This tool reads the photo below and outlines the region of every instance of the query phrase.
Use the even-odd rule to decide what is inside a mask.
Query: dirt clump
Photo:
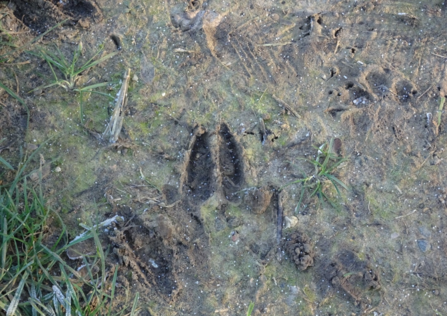
[[[256,214],[261,214],[265,212],[270,204],[274,191],[273,187],[267,186],[264,187],[251,189],[246,192],[244,196],[244,205],[247,210]]]
[[[315,254],[309,238],[303,233],[299,232],[295,232],[286,237],[286,240],[284,244],[284,248],[287,254],[288,254],[299,270],[303,271],[310,267],[314,265],[314,258]]]

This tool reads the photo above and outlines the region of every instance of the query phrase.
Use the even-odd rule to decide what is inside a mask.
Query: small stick
[[[177,48],[173,50],[175,51],[173,52],[182,53],[194,53],[196,52],[192,50],[188,50],[181,48]]]
[[[438,55],[438,54],[432,52],[432,54],[438,57],[443,58],[447,58],[447,56]]]
[[[260,131],[262,135],[262,145],[266,144],[265,143],[265,141],[267,137],[267,133],[264,120],[261,118],[259,119],[260,125]]]
[[[110,136],[109,142],[114,143],[117,141],[121,131],[124,118],[124,109],[127,103],[127,93],[130,77],[130,69],[127,69],[125,73],[123,78],[123,82],[121,88],[118,93],[116,103],[113,114],[107,127],[103,134],[103,137]]]
[[[256,46],[263,47],[270,47],[283,46],[288,45],[293,43],[291,42],[287,42],[283,43],[270,43],[260,44]]]
[[[0,63],[0,66],[4,66],[19,65],[28,64],[31,62],[29,61],[23,61],[25,62],[9,63]]]
[[[432,84],[428,89],[417,98],[418,101],[419,99],[420,98],[428,92],[433,86]]]
[[[294,116],[298,118],[301,118],[301,116],[289,105],[284,101],[280,99],[274,95],[272,95],[273,99],[280,103],[280,104]]]
[[[408,216],[416,212],[417,210],[416,209],[412,211],[412,212],[405,215],[395,217],[395,219],[396,219]]]
[[[277,202],[277,241],[279,247],[281,244],[282,237],[283,221],[283,209],[281,201],[281,191],[274,193],[276,194]]]

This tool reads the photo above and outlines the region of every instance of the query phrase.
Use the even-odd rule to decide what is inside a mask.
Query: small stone
[[[399,237],[399,233],[396,232],[391,234],[391,239],[395,239]]]
[[[358,98],[354,100],[353,99],[353,103],[357,106],[361,104],[366,104],[368,103],[368,99],[365,97],[363,96]]]
[[[59,173],[60,171],[61,173],[61,168],[62,167],[58,166],[55,168],[55,172]]]
[[[430,230],[423,226],[421,226],[418,228],[420,232],[423,236],[428,238],[429,236],[430,238],[431,234]]]
[[[134,82],[137,82],[138,83],[139,78],[138,77],[135,73],[132,78],[133,83]]]
[[[294,216],[285,216],[284,221],[285,219],[285,229],[292,228],[297,225],[298,221],[298,218]]]
[[[38,147],[37,145],[28,143],[25,143],[25,146],[27,150],[32,151],[36,150]]]
[[[430,249],[430,245],[428,241],[424,239],[419,239],[421,240],[417,240],[417,242],[419,249],[423,252],[425,252],[429,250]]]

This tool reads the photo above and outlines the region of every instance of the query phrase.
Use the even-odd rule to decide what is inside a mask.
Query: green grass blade
[[[20,177],[24,171],[27,165],[35,155],[37,155],[46,143],[47,143],[52,139],[55,137],[50,137],[49,139],[45,141],[35,150],[33,152],[21,167],[16,175],[14,180],[12,184],[11,185],[9,192],[12,196],[12,194],[17,187],[17,183],[19,182],[20,178]]]
[[[71,316],[71,302],[72,294],[70,290],[71,289],[67,289],[66,295],[65,298],[65,305],[66,311],[65,315],[67,316]]]
[[[286,187],[291,186],[289,185],[300,183],[305,182],[309,179],[305,178],[307,179],[303,179],[295,180],[291,182],[286,184],[279,189],[281,190]]]
[[[300,198],[297,205],[295,209],[295,213],[297,214],[299,213],[299,209],[304,196],[304,194],[306,189],[307,188],[303,185],[301,189]]]
[[[74,73],[74,75],[78,75],[84,71],[106,60],[116,55],[117,54],[115,51],[114,53],[110,53],[104,56],[99,59],[92,62],[90,62],[90,61],[83,65],[79,70]],[[96,55],[91,59],[92,60]]]
[[[116,265],[115,268],[115,270],[112,281],[112,286],[110,300],[111,302],[113,301],[116,287],[116,283],[118,272],[118,265]],[[112,305],[112,304],[109,305],[108,315],[110,316]]]
[[[67,293],[69,290],[71,297],[70,299],[73,301],[73,304],[75,308],[75,310],[79,311],[83,310],[82,309],[80,305],[79,300],[76,294],[78,292],[76,292],[70,279],[65,270],[64,266],[61,264],[59,264],[62,274],[62,275],[64,278],[65,283],[67,287]],[[68,298],[68,293],[67,296]]]
[[[445,97],[441,97],[440,104],[438,110],[438,119],[437,123],[438,127],[438,129],[441,123],[441,118],[444,105],[445,101]]]
[[[338,211],[340,210],[340,207],[334,202],[323,192],[321,192],[322,197],[335,209]]]
[[[27,268],[33,264],[33,261],[29,262],[16,273],[7,284],[4,285],[3,288],[8,288],[12,282],[18,278],[19,278],[20,274],[23,272],[27,270]],[[26,281],[22,276],[22,281]],[[17,248],[16,250],[18,250]]]
[[[252,302],[250,302],[247,313],[247,316],[251,316],[252,313],[254,308],[254,303]]]
[[[75,67],[78,60],[81,54],[82,50],[82,42],[83,41],[79,42],[77,49],[75,50],[73,58],[70,66],[69,71],[70,74],[74,74]]]
[[[82,277],[77,271],[72,268],[56,253],[52,251],[44,245],[40,243],[40,247],[42,247],[46,253],[50,255],[60,263],[68,270],[79,279],[83,281],[84,283],[88,284],[89,282]]]
[[[132,316],[136,316],[137,308],[139,297],[139,293],[137,292],[134,300],[130,315]]]
[[[34,298],[30,298],[30,304],[31,304],[33,309],[41,315],[44,316],[56,316],[56,315],[53,310],[48,308],[38,300]]]
[[[6,263],[7,245],[7,241],[8,239],[6,238],[7,234],[8,225],[7,220],[5,214],[3,214],[3,230],[2,243],[1,262],[2,272],[5,271]]]
[[[317,183],[317,185],[315,189],[314,189],[310,195],[310,197],[312,197],[319,191],[321,191],[321,183]]]
[[[112,96],[109,94],[98,91],[90,90],[89,91],[85,91],[85,92],[89,92],[98,94],[106,97],[112,100],[113,100],[116,98]]]
[[[12,301],[11,302],[6,313],[6,316],[11,316],[16,315],[16,311],[18,306],[23,289],[28,277],[28,271],[25,271],[25,272],[22,277],[18,287]]]
[[[6,160],[1,157],[0,158],[0,163],[4,165],[7,169],[11,170],[15,170],[14,169]]]
[[[28,106],[26,104],[22,98],[21,98],[11,90],[2,83],[0,81],[0,87],[2,88],[9,94],[19,102],[25,109],[27,113],[27,121],[26,128],[27,130],[28,126],[30,115]]]
[[[341,186],[348,191],[349,191],[348,187],[341,181],[339,179],[332,175],[328,174],[325,176],[333,183],[335,182]],[[337,187],[335,184],[333,185]]]
[[[66,63],[65,59],[59,57],[51,53],[42,51],[41,56],[48,64],[50,67],[55,78],[57,78],[57,77],[52,66],[56,67],[63,73],[65,77],[67,77],[68,71],[68,67]]]
[[[51,63],[47,60],[46,60],[49,66],[56,81],[56,84],[59,80],[57,76]],[[45,87],[47,86],[43,87],[43,88],[47,88]]]
[[[340,198],[341,196],[341,195],[336,182],[334,182],[334,180],[329,177],[328,178],[331,182],[335,188],[337,193]]]
[[[2,83],[0,81],[0,87],[2,88],[9,94],[14,98],[21,104],[25,107],[27,108],[27,107],[23,99],[22,99],[16,94],[6,86]]]
[[[327,168],[325,173],[330,173],[334,170],[341,164],[346,161],[348,160],[345,158],[344,158],[340,159],[340,160],[336,162],[328,168]]]
[[[104,83],[99,83],[84,87],[78,89],[78,88],[73,90],[75,91],[82,92],[91,92],[93,91],[88,91],[99,87],[107,86],[108,82],[102,82]]]

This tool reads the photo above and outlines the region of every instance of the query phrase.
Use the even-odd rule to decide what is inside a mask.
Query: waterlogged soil
[[[36,152],[26,170],[31,185],[41,183],[49,205],[62,215],[73,238],[84,230],[78,224],[93,225],[119,214],[124,219],[100,234],[107,253],[107,270],[118,272],[115,306],[117,311],[139,292],[140,315],[245,315],[250,302],[254,302],[254,315],[447,315],[447,237],[446,233],[447,165],[445,148],[447,115],[440,107],[440,99],[447,96],[447,5],[443,0],[373,1],[336,0],[312,1],[189,1],[79,0],[30,2],[18,0],[1,3],[1,82],[24,99],[24,105],[0,88],[0,154],[13,165]],[[109,84],[92,92],[66,91],[60,86],[41,88],[54,80],[51,67],[34,53],[42,49],[57,51],[71,59],[80,41],[84,44],[79,64],[91,58],[103,44],[105,53],[119,52],[112,58],[80,74],[76,87],[105,82]],[[331,182],[323,181],[323,191],[332,203],[306,192],[301,197],[302,180],[314,174],[316,167],[305,159],[315,160],[320,146],[332,140],[338,156],[347,159],[331,173],[348,187],[347,191],[339,185],[340,197]],[[101,139],[127,67],[132,71],[122,131],[118,142],[111,144]],[[62,24],[30,46],[26,44],[62,20]],[[1,183],[9,182],[13,175],[0,165]],[[82,259],[66,259],[75,267],[83,265]]]

